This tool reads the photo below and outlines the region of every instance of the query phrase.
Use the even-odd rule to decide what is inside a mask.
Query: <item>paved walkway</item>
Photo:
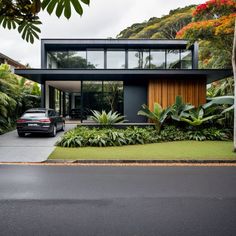
[[[22,138],[18,137],[16,129],[3,135],[0,135],[0,162],[40,162],[45,161],[54,148],[55,143],[64,132],[58,132],[56,137],[49,137],[45,135],[30,135]],[[66,126],[66,130],[72,129],[76,125],[68,124]]]

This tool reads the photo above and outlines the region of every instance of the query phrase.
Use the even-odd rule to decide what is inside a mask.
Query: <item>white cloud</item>
[[[145,21],[152,17],[160,17],[168,13],[170,10],[192,4],[197,4],[205,2],[204,0],[183,0],[179,1],[173,0],[167,0],[163,1],[159,0],[150,0],[146,1],[140,0],[91,0],[91,5],[88,7],[84,4],[84,13],[82,17],[79,16],[74,13],[69,21],[63,17],[59,19],[54,15],[49,16],[46,12],[41,13],[40,17],[43,23],[41,28],[42,32],[40,36],[42,38],[100,38],[115,37],[120,31],[134,23]],[[5,54],[22,63],[29,63],[33,67],[40,68],[40,41],[37,41],[32,45],[23,41],[17,31],[11,31],[0,28],[0,52]]]

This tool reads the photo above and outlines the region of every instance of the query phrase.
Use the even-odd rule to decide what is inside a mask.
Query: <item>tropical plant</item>
[[[39,86],[35,83],[30,82],[12,73],[9,65],[5,64],[1,64],[0,67],[0,134],[10,129],[14,126],[14,122],[25,110],[37,106],[38,108],[40,101],[40,91]]]
[[[124,121],[125,116],[123,116],[119,113],[111,111],[108,112],[108,113],[105,111],[104,110],[101,112],[95,110],[91,110],[92,114],[91,119],[97,123],[103,125],[111,125],[117,123],[123,123]]]
[[[200,107],[196,109],[193,109],[184,114],[180,119],[180,120],[185,122],[192,126],[199,126],[206,122],[210,121],[211,120],[219,118],[220,116],[221,115],[217,114],[206,116],[204,113],[204,109],[201,107]]]
[[[154,107],[153,111],[150,110],[148,106],[144,104],[143,103],[142,108],[138,113],[138,115],[140,115],[144,116],[148,118],[153,122],[155,123],[155,126],[158,133],[160,132],[161,128],[161,127],[167,118],[171,110],[171,108],[169,107],[165,109],[162,108],[160,104],[156,103],[154,103]]]
[[[55,9],[55,13],[58,18],[63,14],[68,20],[71,16],[71,12],[73,8],[79,15],[83,15],[83,10],[81,2],[89,6],[90,0],[15,0],[17,1],[9,0],[0,0],[0,24],[3,28],[12,29],[17,29],[21,35],[23,39],[29,42],[33,43],[35,38],[39,39],[38,35],[41,31],[39,27],[42,23],[39,18],[38,14],[43,10],[47,10],[47,12],[51,15]]]
[[[179,121],[181,120],[181,116],[182,118],[186,112],[189,111],[194,108],[194,106],[189,104],[185,104],[183,101],[182,97],[180,96],[176,96],[175,102],[171,107],[171,118],[174,120]]]

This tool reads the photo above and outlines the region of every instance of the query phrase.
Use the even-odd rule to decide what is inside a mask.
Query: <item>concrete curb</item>
[[[226,164],[230,164],[235,163],[236,165],[236,160],[68,160],[56,159],[54,160],[47,160],[42,163],[66,163],[89,164],[186,164],[221,164],[219,163]]]

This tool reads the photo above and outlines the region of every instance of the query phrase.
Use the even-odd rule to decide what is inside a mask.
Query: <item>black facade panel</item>
[[[126,116],[126,120],[128,120],[128,122],[138,122],[136,123],[146,122],[147,120],[146,118],[142,116],[138,116],[137,114],[140,109],[142,104],[147,104],[147,83],[143,82],[144,83],[135,82],[134,80],[131,84],[131,82],[125,81],[124,84],[124,115]]]

